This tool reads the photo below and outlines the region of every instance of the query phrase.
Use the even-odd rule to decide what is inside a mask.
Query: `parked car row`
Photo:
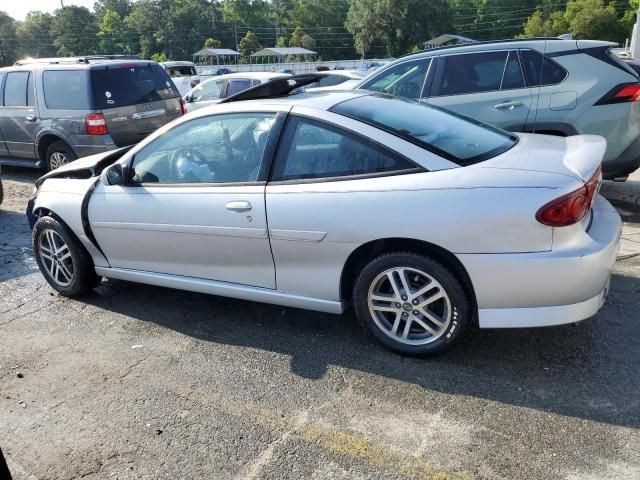
[[[104,57],[83,57],[78,58],[44,59],[19,61],[13,66],[0,69],[0,164],[41,167],[51,170],[78,158],[137,143],[161,126],[183,114],[180,94],[167,73],[155,62],[141,60]]]

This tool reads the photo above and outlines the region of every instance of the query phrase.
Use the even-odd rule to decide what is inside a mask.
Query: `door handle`
[[[510,102],[501,103],[494,105],[495,110],[496,109],[507,110],[512,110],[515,108],[523,105],[523,103],[518,101],[508,101]]]
[[[247,201],[230,201],[225,204],[226,209],[231,211],[238,212],[245,212],[251,210],[252,208],[251,204]]]
[[[31,114],[27,116],[25,120],[32,123],[37,121],[37,119],[36,115]]]

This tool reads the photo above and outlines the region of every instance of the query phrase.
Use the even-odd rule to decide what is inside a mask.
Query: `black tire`
[[[46,152],[46,162],[47,170],[49,171],[53,170],[61,165],[56,164],[56,160],[53,155],[59,154],[63,155],[66,159],[65,163],[67,163],[77,159],[78,157],[68,145],[62,140],[58,140],[50,144]]]
[[[51,287],[62,295],[71,297],[81,295],[93,289],[96,285],[97,277],[91,257],[82,244],[68,227],[53,217],[46,216],[39,219],[34,226],[33,235],[33,247],[36,260],[41,272]],[[61,283],[48,271],[53,264],[47,257],[48,253],[46,251],[47,239],[42,236],[50,235],[49,230],[60,236],[54,238],[63,240],[68,248],[69,257],[63,260],[66,266],[65,272],[71,272],[71,279],[67,285]],[[67,249],[61,255],[66,256]]]
[[[426,256],[408,252],[395,252],[382,255],[374,259],[363,268],[354,285],[353,294],[353,304],[357,319],[379,342],[389,349],[402,354],[416,356],[429,356],[439,354],[447,350],[461,337],[472,317],[471,299],[456,276],[440,263]],[[417,312],[411,304],[412,298],[402,299],[399,304],[389,300],[389,305],[396,308],[396,312],[382,312],[375,315],[382,315],[383,319],[374,320],[374,313],[370,312],[368,297],[370,288],[374,288],[372,284],[377,281],[385,282],[383,273],[391,269],[404,267],[425,273],[438,283],[444,291],[448,299],[439,300],[426,306],[432,305],[441,308],[449,323],[444,322],[437,335],[429,333],[414,320],[409,323],[409,336],[416,335],[412,341],[427,343],[413,345],[394,339],[391,332],[386,332],[379,324],[391,326],[391,318],[398,319],[397,315],[407,315],[407,319],[413,319],[412,312]],[[398,332],[403,331],[407,321],[401,316],[400,326],[396,328]],[[428,322],[420,314],[419,318],[433,328],[438,328],[437,324]],[[420,278],[427,278],[415,276],[416,281]],[[413,293],[419,293],[415,289]],[[420,298],[415,301],[421,302]]]
[[[0,180],[0,204],[2,204],[3,198],[3,187],[1,179]]]

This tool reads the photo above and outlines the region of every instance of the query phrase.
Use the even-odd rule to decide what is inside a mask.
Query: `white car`
[[[320,72],[325,76],[316,82],[307,86],[306,91],[314,91],[333,90],[338,89],[343,90],[354,89],[358,85],[365,75],[366,72],[355,70],[332,70]]]
[[[234,73],[217,76],[203,82],[190,91],[183,97],[187,112],[190,112],[201,108],[219,103],[223,99],[236,94],[247,89],[273,80],[279,78],[289,77],[291,74],[272,72],[244,72],[240,73]]]
[[[351,303],[359,320],[384,346],[405,354],[424,355],[444,351],[475,321],[482,328],[549,326],[580,321],[595,314],[603,304],[618,249],[622,221],[613,207],[597,193],[605,141],[597,136],[556,137],[530,134],[512,134],[432,107],[386,95],[363,92],[300,93],[279,98],[268,98],[253,90],[259,100],[231,101],[184,116],[160,129],[136,146],[81,159],[41,177],[28,207],[37,263],[49,284],[63,295],[76,296],[93,288],[105,277],[339,314]]]
[[[200,78],[193,62],[185,61],[168,61],[166,62],[161,62],[160,65],[172,79],[182,97],[200,82]]]

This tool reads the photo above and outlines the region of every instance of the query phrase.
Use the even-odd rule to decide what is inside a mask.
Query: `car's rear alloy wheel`
[[[64,152],[55,151],[51,155],[49,159],[50,169],[53,170],[65,164],[69,163],[69,159],[67,157]]]
[[[54,141],[47,149],[47,167],[49,171],[54,170],[72,161],[77,159],[77,157],[71,148],[63,141]]]
[[[420,355],[436,354],[448,348],[462,332],[469,315],[469,299],[456,276],[441,264],[427,257],[411,253],[393,253],[380,256],[372,261],[363,269],[354,287],[354,305],[359,321],[379,340],[386,346],[396,351],[407,354]]]
[[[387,269],[379,274],[371,284],[368,294],[368,301],[369,311],[376,325],[389,337],[401,343],[409,345],[421,345],[433,342],[442,336],[451,322],[451,306],[449,298],[443,287],[431,275],[418,269],[407,267]]]
[[[33,232],[33,242],[35,258],[42,273],[49,284],[58,292],[67,296],[75,296],[86,292],[97,286],[97,277],[92,260],[89,254],[71,230],[64,224],[56,218],[45,216],[36,221]]]
[[[58,233],[52,229],[48,229],[43,231],[39,238],[39,243],[38,247],[42,261],[48,275],[54,282],[63,287],[67,287],[72,283],[75,269],[72,256],[69,247]]]

